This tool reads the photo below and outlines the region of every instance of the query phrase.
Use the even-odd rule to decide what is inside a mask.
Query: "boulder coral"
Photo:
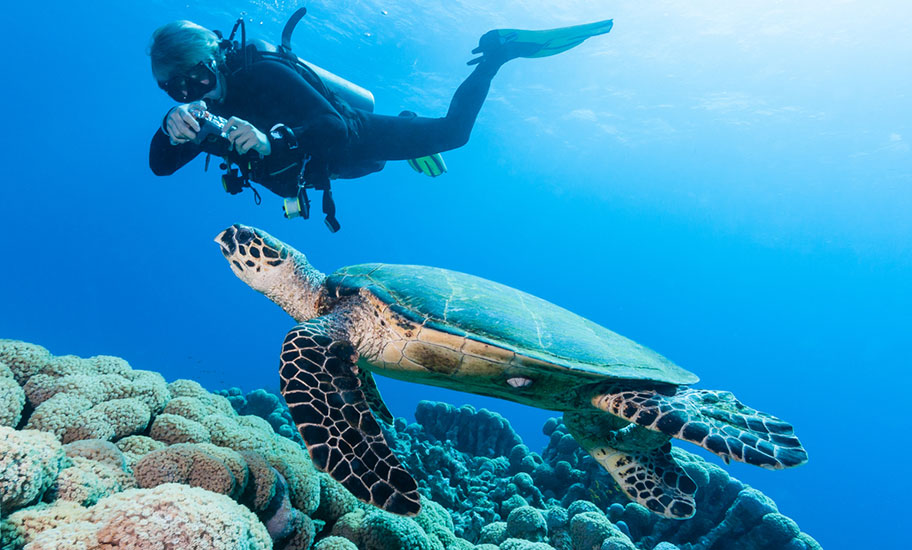
[[[696,516],[686,521],[666,520],[625,499],[605,471],[578,446],[559,418],[548,420],[543,429],[550,442],[540,454],[527,448],[505,418],[489,411],[422,401],[411,425],[401,418],[381,425],[394,452],[418,481],[423,510],[413,518],[396,516],[358,501],[337,482],[314,467],[283,402],[275,394],[259,389],[246,395],[235,387],[215,395],[190,379],[167,382],[157,373],[132,369],[123,358],[55,356],[41,346],[0,339],[0,397],[7,399],[0,408],[0,548],[7,550],[142,548],[274,548],[278,550],[720,550],[817,550],[820,546],[778,510],[770,499],[694,455],[675,449],[675,457],[698,485]]]
[[[33,430],[16,431],[8,427],[0,427],[0,511],[5,512],[29,505],[42,497],[55,481],[60,470],[66,463],[66,456],[60,443],[50,434]]]
[[[86,359],[73,356],[55,356],[40,346],[10,341],[0,341],[0,357],[4,358],[0,379],[10,382],[0,387],[17,395],[9,423],[31,428],[19,431],[7,426],[0,435],[0,503],[3,550],[19,548],[29,543],[29,549],[54,546],[64,541],[89,548],[99,543],[99,517],[71,514],[58,522],[39,519],[59,516],[69,503],[95,511],[115,496],[132,493],[139,502],[166,485],[220,494],[249,511],[267,535],[268,547],[293,550],[310,548],[323,522],[314,522],[310,517],[320,504],[321,485],[336,483],[313,468],[306,450],[294,441],[276,434],[269,422],[257,416],[239,416],[226,398],[207,391],[194,381],[178,380],[168,384],[157,372],[134,370],[122,359],[104,355]]]
[[[19,423],[21,419],[21,415],[25,402],[25,394],[23,390],[16,381],[12,371],[5,363],[0,362],[0,426],[16,427]]]
[[[235,550],[239,548],[254,550],[267,550],[272,548],[272,541],[266,529],[249,510],[227,497],[197,488],[176,484],[168,484],[145,490],[132,489],[101,499],[76,521],[60,523],[31,537],[27,550],[55,550],[79,542],[88,550],[112,548],[149,548],[149,541],[159,541],[160,547],[206,550]]]

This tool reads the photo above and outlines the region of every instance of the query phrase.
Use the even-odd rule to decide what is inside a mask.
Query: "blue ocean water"
[[[152,176],[147,165],[148,141],[171,102],[154,84],[145,51],[153,29],[181,17],[224,31],[244,11],[250,34],[276,39],[287,16],[303,1],[18,3],[5,7],[3,102],[5,123],[0,211],[5,235],[0,262],[0,336],[40,343],[56,354],[113,354],[173,378],[191,377],[210,387],[276,388],[277,350],[292,320],[233,276],[211,238],[235,221],[261,227],[300,249],[322,271],[368,261],[433,265],[480,275],[541,296],[654,349],[701,376],[700,387],[732,390],[745,403],[793,422],[811,457],[807,466],[775,473],[733,463],[728,471],[767,494],[826,548],[902,547],[907,535],[883,519],[897,516],[908,492],[909,333],[912,328],[912,150],[912,43],[907,30],[912,7],[902,1],[678,2],[638,3],[450,0],[446,2],[312,1],[293,43],[299,54],[374,91],[378,112],[441,115],[468,69],[464,64],[482,32],[499,27],[544,28],[614,17],[615,30],[558,57],[510,62],[500,72],[468,146],[444,155],[451,172],[434,180],[413,173],[404,163],[392,163],[380,174],[334,186],[343,232],[331,236],[319,221],[284,220],[275,195],[255,206],[249,191],[235,198],[222,192],[216,167],[204,174],[201,158],[168,179]],[[383,379],[380,387],[394,414],[410,417],[419,399],[434,399],[496,410],[507,416],[533,450],[544,445],[541,426],[550,413],[490,399]]]

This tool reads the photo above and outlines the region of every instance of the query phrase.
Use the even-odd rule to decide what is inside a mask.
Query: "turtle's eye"
[[[236,239],[239,244],[247,244],[254,239],[254,233],[246,227],[243,227],[238,230],[236,235]]]

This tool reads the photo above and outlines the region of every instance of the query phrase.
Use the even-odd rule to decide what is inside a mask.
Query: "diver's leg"
[[[487,96],[492,79],[501,65],[496,63],[480,63],[455,92],[446,116],[441,118],[391,116],[362,113],[362,126],[359,137],[351,152],[358,158],[384,160],[407,160],[450,150],[466,145],[478,114]]]

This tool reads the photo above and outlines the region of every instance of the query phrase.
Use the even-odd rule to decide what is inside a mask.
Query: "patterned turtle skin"
[[[808,457],[789,423],[741,404],[730,392],[690,389],[699,378],[657,353],[554,304],[512,288],[474,276],[433,267],[380,264],[347,266],[326,277],[310,265],[303,254],[259,229],[234,224],[215,238],[236,276],[271,299],[300,323],[287,334],[280,357],[281,390],[316,466],[330,474],[360,499],[397,514],[414,515],[420,510],[417,484],[390,450],[376,419],[392,420],[371,375],[375,374],[505,399],[562,413],[570,433],[612,476],[626,495],[661,516],[681,519],[693,516],[696,484],[673,459],[670,441],[673,437],[700,445],[721,457],[776,470],[805,463]]]

